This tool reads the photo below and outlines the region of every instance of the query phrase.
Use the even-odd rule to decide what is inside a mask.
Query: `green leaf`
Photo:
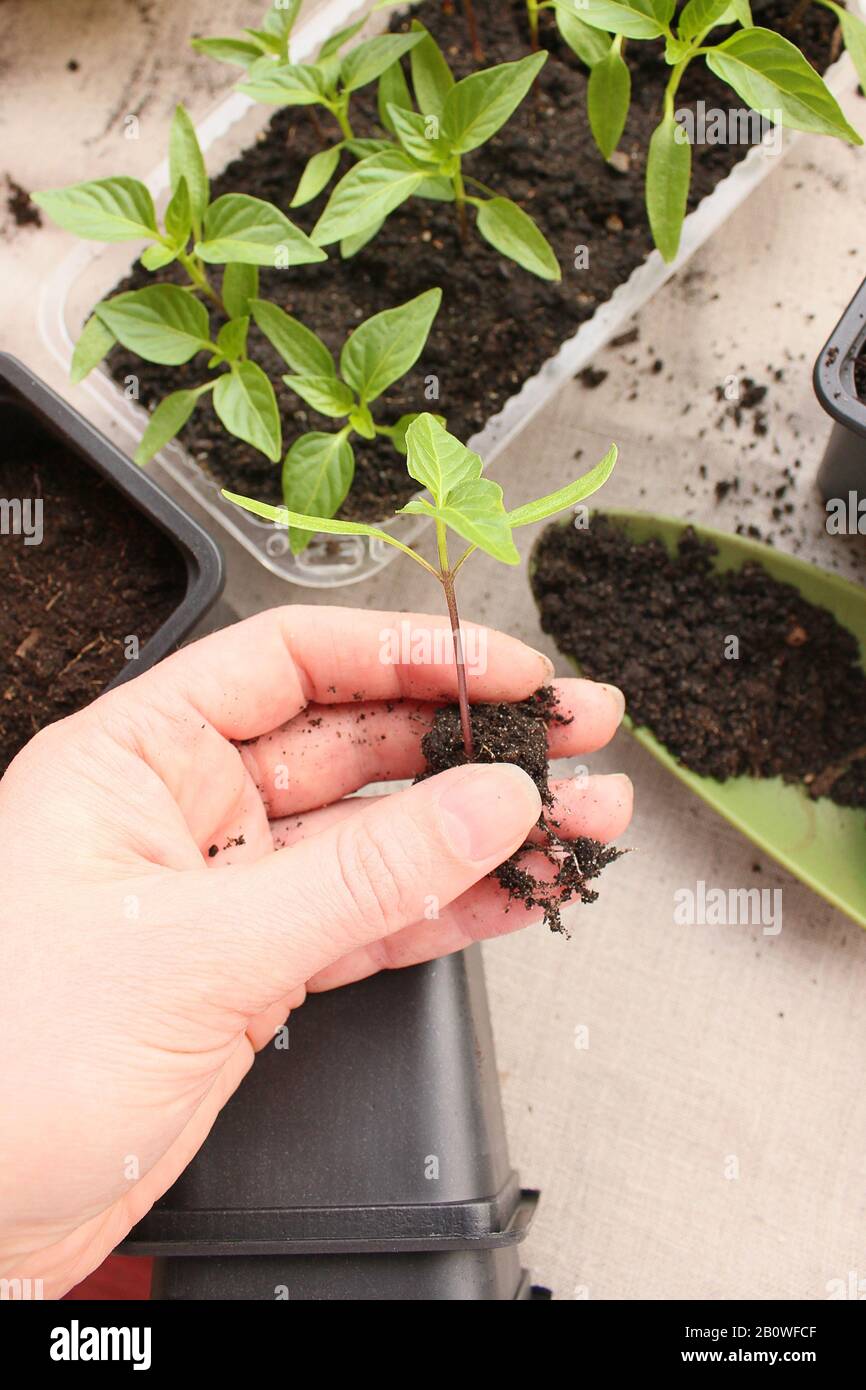
[[[830,0],[818,0],[836,15],[839,21],[845,46],[853,61],[859,80],[860,85],[866,92],[866,24],[856,15]]]
[[[413,104],[402,65],[399,61],[392,64],[381,76],[378,89],[377,100],[379,119],[382,126],[393,134],[394,130],[388,110],[389,103],[403,110],[412,111]]]
[[[171,125],[169,144],[169,161],[171,188],[176,191],[182,178],[186,182],[193,225],[198,236],[210,198],[209,183],[203,157],[193,125],[188,114],[182,106],[178,104]]]
[[[617,447],[613,444],[602,460],[576,481],[554,492],[514,510],[508,514],[508,523],[512,529],[542,520],[575,505],[598,490],[611,474],[618,456]]]
[[[84,238],[107,242],[118,242],[157,236],[156,212],[150,192],[139,180],[124,176],[71,185],[67,188],[34,193],[31,198],[62,228]]]
[[[292,266],[322,261],[327,256],[275,206],[261,199],[241,194],[225,194],[208,207],[204,225],[204,240],[196,244],[195,253],[208,263],[238,262],[263,266],[274,266],[281,252]]]
[[[610,36],[584,22],[566,2],[555,5],[555,15],[558,29],[561,36],[565,42],[585,65],[590,68],[605,56],[610,47]]]
[[[325,344],[317,335],[277,306],[263,299],[251,299],[250,310],[257,326],[288,365],[296,372],[304,375],[336,377],[336,370],[332,356]]]
[[[402,147],[409,156],[421,163],[439,165],[448,155],[448,148],[438,137],[438,118],[423,115],[391,104],[388,109],[388,115],[391,123],[389,128],[395,133]]]
[[[572,6],[584,23],[590,26],[630,38],[647,39],[658,37],[663,33],[674,12],[675,0],[581,0],[581,2]]]
[[[233,319],[224,324],[220,329],[216,340],[217,346],[224,357],[229,361],[234,361],[241,357],[245,351],[250,317],[242,316]]]
[[[320,194],[330,181],[339,164],[343,146],[342,142],[329,148],[321,150],[311,157],[304,170],[290,206],[295,207],[302,206],[311,201]]]
[[[312,65],[290,64],[275,64],[271,59],[265,58],[258,61],[249,69],[246,80],[238,84],[238,90],[258,101],[266,104],[299,106],[321,103],[327,94],[320,73]]]
[[[412,32],[422,35],[422,40],[410,53],[410,67],[412,83],[418,108],[425,115],[441,115],[448,95],[454,85],[454,79],[445,57],[433,37],[416,19],[412,21]]]
[[[408,446],[406,436],[409,428],[419,416],[420,412],[412,412],[400,416],[394,425],[384,429],[380,428],[380,433],[386,433],[396,450],[405,456],[408,451]],[[444,425],[444,417],[432,416],[440,425]]]
[[[70,379],[72,384],[77,384],[85,378],[93,368],[97,366],[116,342],[114,334],[94,313],[86,323],[75,345],[70,368]]]
[[[273,1],[263,22],[263,30],[276,38],[278,42],[278,51],[281,57],[286,58],[288,53],[288,41],[297,19],[301,6],[302,0],[280,0],[276,3]]]
[[[547,52],[537,52],[517,61],[502,64],[470,75],[455,85],[448,94],[442,114],[441,136],[454,152],[464,154],[482,145],[507,121],[527,94],[548,56]]]
[[[415,192],[425,177],[424,171],[401,150],[394,150],[361,160],[338,183],[312,233],[312,240],[316,245],[323,246],[354,235],[380,221]]]
[[[251,315],[250,301],[257,297],[259,284],[258,267],[237,262],[233,262],[225,266],[222,282],[222,297],[226,310],[233,319]]]
[[[192,229],[192,210],[186,177],[181,176],[166,209],[164,219],[166,232],[178,249],[185,248]]]
[[[554,251],[532,218],[516,204],[504,197],[496,197],[479,204],[477,221],[479,233],[502,254],[542,279],[556,281],[561,280],[561,271]]]
[[[437,517],[465,539],[504,563],[516,565],[521,561],[513,540],[509,523],[505,514],[501,487],[490,479],[480,478],[459,485],[449,493],[447,502],[436,510]]]
[[[693,45],[689,42],[671,35],[666,37],[664,55],[667,64],[673,66],[681,62],[690,55]]]
[[[861,137],[847,122],[835,99],[817,72],[794,45],[774,31],[754,27],[738,31],[706,55],[707,66],[757,112],[795,129],[838,136],[854,144],[863,144]]]
[[[466,483],[481,478],[483,466],[481,458],[445,429],[437,417],[428,412],[423,412],[406,429],[407,469],[409,475],[424,486],[431,494],[437,507],[443,506],[453,492]]]
[[[173,393],[163,399],[153,411],[134,456],[134,462],[139,465],[145,464],[179,433],[193,413],[200,394],[199,390],[181,390]]]
[[[677,25],[677,32],[680,40],[692,40],[720,23],[725,22],[724,17],[731,7],[730,0],[688,0],[680,14]]]
[[[362,523],[348,522],[320,516],[309,516],[295,512],[286,507],[278,507],[223,490],[221,495],[231,502],[258,516],[281,526],[295,527],[307,531],[341,535],[361,535],[378,539],[393,546],[414,559],[420,560],[413,550],[380,528]]]
[[[282,472],[282,491],[287,509],[307,515],[314,511],[328,518],[334,515],[347,495],[354,476],[354,453],[344,432],[334,434],[311,432],[296,440],[286,455]],[[299,553],[310,540],[308,528],[290,528],[289,535],[293,553]]]
[[[250,444],[276,463],[281,457],[281,424],[275,395],[268,377],[255,362],[244,361],[233,365],[231,371],[219,377],[214,390],[214,405],[218,418],[230,433]]]
[[[253,42],[230,37],[214,37],[210,38],[193,38],[190,45],[196,50],[216,60],[233,64],[246,68],[262,56],[261,47]]]
[[[285,375],[282,380],[301,398],[319,413],[332,418],[343,418],[348,416],[354,405],[354,396],[350,388],[334,375],[303,375]]]
[[[378,313],[359,326],[349,337],[343,347],[340,359],[340,371],[343,378],[356,392],[362,403],[372,402],[412,367],[422,352],[432,324],[441,303],[442,291],[436,288],[427,291],[400,306]]]
[[[731,0],[730,8],[734,16],[744,28],[752,27],[753,23],[753,19],[750,4],[750,0]]]
[[[418,187],[415,196],[430,200],[448,202],[454,202],[456,199],[452,180],[446,176],[426,177]]]
[[[366,14],[362,19],[347,27],[340,30],[324,42],[320,49],[318,57],[319,61],[327,58],[338,52],[341,47],[363,28],[366,22]]]
[[[384,224],[383,220],[378,220],[366,228],[351,236],[343,238],[340,243],[340,253],[342,259],[348,259],[355,255],[366,245],[375,238],[381,228]]]
[[[199,351],[210,346],[208,313],[203,304],[192,295],[176,285],[157,285],[119,295],[98,305],[94,312],[122,345],[149,361],[164,365],[179,365],[188,361]]]
[[[592,67],[588,83],[588,112],[591,129],[596,142],[605,159],[609,159],[619,143],[627,118],[631,96],[631,79],[629,70],[620,53],[618,46],[612,46],[607,55]]]
[[[399,35],[387,35],[376,37],[358,45],[344,58],[341,69],[341,86],[348,92],[355,91],[376,79],[405,54],[422,42],[424,36],[417,33]]]
[[[173,262],[177,257],[177,248],[167,246],[161,243],[153,243],[142,252],[139,259],[142,266],[149,271],[153,272]]]
[[[691,146],[682,127],[670,111],[653,132],[649,147],[646,175],[646,201],[653,238],[665,261],[672,261],[677,254],[686,208],[691,172]]]
[[[393,142],[389,139],[379,139],[354,137],[344,142],[345,146],[358,160],[366,158],[372,155],[387,152],[393,149]]]
[[[352,429],[367,439],[374,439],[377,433],[375,424],[369,407],[365,405],[356,405],[349,414],[349,422]]]

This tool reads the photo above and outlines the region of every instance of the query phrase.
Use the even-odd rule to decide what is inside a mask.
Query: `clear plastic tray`
[[[781,152],[757,144],[685,220],[679,255],[667,265],[655,249],[577,331],[468,443],[484,458],[487,467],[494,468],[499,455],[564,382],[570,381],[719,227],[767,175],[799,135],[784,130]],[[293,583],[314,588],[338,587],[363,580],[387,565],[397,551],[373,538],[317,536],[300,556],[292,556],[286,532],[233,506],[221,497],[218,483],[175,441],[153,460],[271,572]],[[107,246],[80,242],[45,281],[40,303],[39,331],[50,352],[68,372],[75,340],[92,308],[129,271],[140,250],[131,257],[129,243]],[[221,169],[254,141],[272,117],[272,111],[233,91],[196,126],[211,172]],[[96,426],[107,431],[118,426],[129,437],[131,453],[142,435],[148,416],[105,372],[96,369],[81,386],[90,399],[85,412]],[[297,27],[292,40],[293,53],[300,61],[312,56],[329,35],[359,17],[366,7],[357,0],[330,0]],[[857,77],[850,58],[845,52],[824,76],[836,96],[854,87]],[[388,521],[388,529],[407,544],[428,524],[423,518],[407,517]],[[159,207],[167,200],[169,181],[165,159],[146,181]],[[866,17],[866,0],[855,0],[854,12]],[[391,10],[373,17],[382,28]]]

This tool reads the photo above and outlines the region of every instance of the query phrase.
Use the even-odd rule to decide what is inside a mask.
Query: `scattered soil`
[[[866,806],[866,681],[855,637],[826,610],[806,602],[794,587],[774,580],[761,565],[750,562],[738,570],[716,575],[711,568],[716,549],[686,529],[672,558],[658,539],[636,544],[609,520],[597,516],[588,530],[556,525],[547,528],[536,549],[533,588],[544,628],[565,654],[577,660],[588,677],[618,685],[626,695],[629,713],[637,725],[647,726],[679,761],[694,772],[721,780],[745,774],[805,783],[813,797],[828,796],[841,805]],[[732,635],[739,639],[738,659],[725,658]]]
[[[443,303],[420,362],[380,403],[380,420],[393,422],[403,412],[432,407],[446,416],[449,428],[464,440],[476,433],[638,266],[652,247],[643,200],[648,139],[660,116],[663,89],[669,75],[660,43],[630,43],[625,54],[632,72],[632,104],[616,166],[603,162],[589,135],[586,117],[587,72],[558,37],[554,22],[542,13],[542,40],[551,54],[530,95],[500,133],[465,160],[465,172],[513,198],[531,212],[553,245],[563,268],[562,284],[547,284],[502,258],[475,234],[461,247],[451,206],[414,198],[392,215],[374,240],[351,261],[342,262],[335,247],[323,264],[261,274],[261,292],[318,332],[335,351],[358,321],[436,285],[444,289]],[[287,208],[304,166],[322,143],[307,109],[277,110],[264,136],[215,179],[212,193],[247,192]],[[191,454],[224,485],[271,502],[280,501],[279,470],[257,451],[224,435],[207,396],[182,434]],[[400,457],[383,442],[355,440],[357,479],[340,515],[372,521],[388,515],[415,490]],[[487,65],[512,60],[529,52],[524,0],[475,0]],[[788,0],[773,0],[761,9],[761,24],[789,33],[820,70],[828,66],[836,20],[831,12],[814,4],[791,32]],[[200,382],[205,372],[203,357],[178,369],[153,366],[118,348],[109,360],[115,378],[139,376],[141,401],[150,408],[170,390]],[[434,33],[459,77],[473,69],[462,14],[429,1],[414,11]],[[694,207],[747,152],[744,146],[696,145],[689,207]],[[686,73],[677,105],[731,106],[731,92],[697,61]],[[285,444],[307,429],[334,428],[282,386],[280,400]],[[358,135],[378,134],[374,85],[353,97],[352,118]],[[250,352],[278,384],[286,367],[260,335],[251,333]],[[309,231],[327,201],[326,193],[305,208],[291,211],[292,219]],[[118,290],[153,283],[153,277],[138,266]],[[329,144],[338,134],[325,113],[317,118]],[[575,269],[576,247],[589,251],[589,267]],[[438,379],[438,398],[424,394],[430,378]],[[408,18],[394,17],[393,30],[408,28]],[[156,278],[180,278],[170,266]]]
[[[557,834],[559,823],[549,813],[554,801],[548,784],[547,729],[551,722],[570,723],[557,709],[555,691],[545,687],[525,701],[515,703],[475,704],[470,709],[476,763],[510,762],[523,768],[537,785],[544,808],[538,824],[547,837],[544,845],[526,844],[493,873],[510,898],[542,912],[550,929],[569,936],[561,917],[561,907],[575,897],[586,904],[596,901],[598,893],[587,885],[624,852],[584,836],[568,841]],[[437,711],[432,728],[422,739],[422,750],[427,761],[427,770],[417,781],[467,762],[462,738],[458,705],[448,705]],[[543,853],[554,871],[551,880],[538,880],[521,862],[532,853]]]
[[[73,712],[95,699],[124,666],[124,639],[134,635],[142,647],[177,605],[187,588],[184,562],[171,541],[58,441],[15,408],[0,403],[0,498],[42,500],[43,540],[28,546],[23,535],[0,534],[0,585],[4,598],[0,616],[0,775],[21,747],[43,726]]]
[[[42,217],[39,208],[34,204],[28,191],[7,174],[6,181],[9,192],[6,199],[6,207],[17,227],[42,226]]]

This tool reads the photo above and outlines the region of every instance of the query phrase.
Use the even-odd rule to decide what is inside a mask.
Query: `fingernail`
[[[438,806],[444,835],[455,857],[472,862],[502,861],[521,843],[541,813],[541,800],[534,782],[524,771],[515,765],[503,763],[467,767],[447,776],[448,780],[438,798]]]
[[[542,662],[545,668],[547,677],[552,678],[555,673],[555,668],[553,663],[549,657],[544,653],[534,648],[530,648],[533,652]]]
[[[620,722],[625,712],[626,702],[623,692],[617,687],[611,684],[602,684],[602,688],[607,692],[616,705],[618,713],[616,722]]]

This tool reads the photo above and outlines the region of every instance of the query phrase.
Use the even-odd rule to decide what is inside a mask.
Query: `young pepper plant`
[[[665,60],[672,70],[665,90],[662,119],[650,138],[646,175],[646,203],[653,240],[666,261],[672,261],[678,252],[691,178],[691,147],[686,128],[677,120],[674,102],[682,77],[693,60],[699,58],[754,111],[789,128],[838,137],[857,145],[864,142],[850,125],[821,77],[795,45],[773,30],[754,26],[749,0],[688,0],[674,20],[675,0],[571,0],[583,24],[606,32],[607,52],[589,65],[588,112],[593,135],[605,159],[613,153],[624,128],[630,101],[630,78],[622,53],[623,40],[665,40]],[[845,35],[862,78],[866,73],[866,25],[829,0],[820,1],[846,18]],[[708,42],[712,29],[737,24],[739,28],[719,43]]]
[[[274,205],[249,195],[225,194],[212,201],[202,152],[188,114],[178,105],[171,126],[169,148],[171,196],[160,228],[149,189],[137,179],[121,176],[34,194],[34,200],[62,227],[85,238],[107,242],[150,241],[140,260],[145,269],[155,271],[176,262],[187,276],[187,285],[161,283],[114,296],[96,305],[75,346],[71,367],[72,383],[83,381],[117,342],[149,362],[178,367],[206,350],[210,367],[226,367],[226,372],[194,388],[171,393],[155,408],[134,458],[143,464],[180,431],[203,396],[212,391],[215,410],[224,428],[278,462],[281,455],[280,418],[273,389],[264,371],[245,354],[250,300],[258,294],[258,267],[319,262],[327,256]],[[221,288],[217,288],[208,275],[208,265],[224,266]],[[213,339],[208,305],[225,320]]]
[[[397,307],[377,313],[356,328],[342,346],[338,371],[330,350],[315,333],[268,301],[253,299],[249,307],[256,324],[293,371],[282,380],[319,414],[347,422],[335,433],[311,431],[296,439],[285,456],[282,472],[282,495],[288,511],[334,517],[349,491],[354,477],[355,462],[350,440],[354,432],[365,439],[386,438],[401,454],[406,454],[406,432],[417,417],[416,413],[402,415],[393,426],[375,421],[370,407],[390,386],[408,372],[422,353],[443,293],[436,287]],[[292,528],[289,534],[293,553],[300,553],[312,539],[308,530]]]
[[[272,61],[287,63],[289,59],[290,39],[301,8],[302,0],[274,0],[267,10],[259,28],[244,28],[242,36],[216,37],[198,37],[191,40],[191,47],[219,61],[247,68],[262,58],[268,58]]]
[[[461,237],[468,233],[467,206],[477,210],[477,231],[502,254],[544,280],[560,280],[561,271],[552,247],[531,217],[512,200],[499,195],[463,171],[463,157],[485,144],[509,119],[529,91],[548,55],[542,52],[476,72],[457,83],[436,40],[415,20],[412,29],[419,41],[409,54],[414,102],[401,65],[395,62],[380,78],[379,117],[394,139],[384,148],[360,160],[338,183],[310,236],[322,247],[340,240],[342,255],[351,255],[375,236],[389,214],[412,196],[454,203]]]
[[[609,478],[618,454],[614,444],[600,462],[582,477],[555,492],[506,512],[501,486],[482,475],[482,459],[446,430],[434,416],[424,412],[406,430],[407,473],[427,491],[425,495],[414,498],[398,511],[432,518],[436,530],[438,565],[429,563],[423,556],[379,527],[300,514],[224,491],[223,495],[232,502],[280,526],[325,533],[367,535],[394,546],[416,562],[441,584],[451,624],[458,685],[458,698],[464,745],[468,760],[475,758],[455,579],[466,560],[478,548],[508,566],[521,563],[513,538],[513,530],[570,508],[595,492]],[[468,544],[455,561],[449,552],[449,531]]]
[[[322,46],[314,63],[298,63],[289,61],[288,39],[300,5],[295,5],[286,34],[278,39],[266,31],[244,31],[250,39],[193,39],[193,47],[218,59],[241,65],[248,70],[237,89],[260,103],[282,107],[293,106],[325,109],[336,121],[344,138],[321,149],[307,163],[290,206],[297,207],[309,202],[325,189],[337,170],[343,149],[360,158],[374,151],[381,142],[356,140],[349,115],[352,94],[379,78],[383,72],[419,42],[422,35],[380,35],[361,43],[342,56],[340,51],[365,25],[367,16],[334,34]]]

